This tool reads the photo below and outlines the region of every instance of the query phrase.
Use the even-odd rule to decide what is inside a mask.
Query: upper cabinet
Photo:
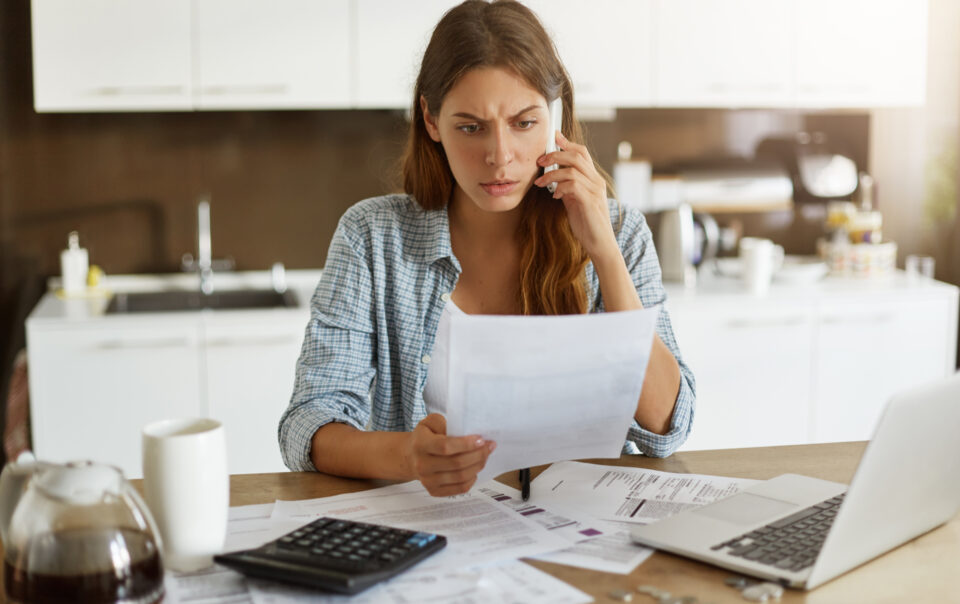
[[[35,108],[39,111],[118,111],[216,109],[411,108],[413,83],[433,27],[456,0],[417,0],[414,4],[389,0],[33,0]],[[927,0],[631,0],[524,0],[544,21],[572,78],[579,108],[645,107],[861,107],[921,105],[925,98],[927,29]]]
[[[350,51],[349,18],[350,0],[194,0],[193,59],[194,106],[201,109],[300,108],[344,107],[350,104],[350,72],[348,59]]]
[[[34,0],[32,4],[32,25],[34,84],[34,104],[37,111],[53,111],[182,110],[191,108],[191,0]]]
[[[791,0],[664,0],[657,4],[657,43],[656,84],[658,105],[674,107],[710,106],[715,107],[754,105],[779,107],[791,105],[793,98],[793,78],[790,68],[792,53]]]
[[[416,78],[424,52],[434,27],[443,15],[454,4],[449,0],[418,0],[415,10],[411,10],[411,3],[392,0],[355,0],[356,20],[356,45],[354,70],[355,84],[355,106],[361,108],[408,108],[412,106],[412,95]]]
[[[921,105],[925,101],[927,33],[927,2],[923,0],[803,0],[796,3],[796,59],[797,105],[815,107],[844,107]]]
[[[581,0],[528,0],[524,3],[535,11],[552,37],[573,83],[577,107],[636,107],[651,106],[654,102],[652,73],[654,65],[654,0],[594,0],[588,3]]]

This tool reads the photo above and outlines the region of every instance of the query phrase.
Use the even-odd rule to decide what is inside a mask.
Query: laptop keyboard
[[[800,571],[812,565],[820,550],[845,494],[841,494],[735,538],[713,546],[711,550],[726,550],[727,554],[789,571]]]

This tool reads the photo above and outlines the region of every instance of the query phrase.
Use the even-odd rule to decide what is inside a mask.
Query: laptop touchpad
[[[786,514],[799,506],[795,504],[758,495],[747,493],[741,493],[693,511],[693,512],[731,523],[744,525],[764,523],[769,520]]]

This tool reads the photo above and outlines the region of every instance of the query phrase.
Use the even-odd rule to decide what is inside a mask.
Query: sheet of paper
[[[477,480],[483,482],[507,471],[563,460],[589,458],[614,458],[620,455],[637,404],[652,344],[659,306],[642,310],[581,315],[527,317],[453,314],[449,328],[448,396],[446,414],[448,435],[479,434],[498,443]]]
[[[293,521],[281,522],[274,521],[271,517],[274,507],[274,503],[234,507],[229,508],[228,523],[228,528],[223,551],[230,552],[246,549],[256,548],[297,528],[302,522]]]
[[[534,555],[567,547],[567,541],[551,533],[535,522],[512,512],[484,495],[473,493],[443,498],[432,497],[419,482],[414,481],[371,490],[303,501],[276,501],[272,517],[274,521],[299,520],[303,524],[321,515],[436,533],[446,536],[448,543],[443,550],[420,563],[417,568],[432,569],[457,569]]]
[[[186,573],[167,571],[165,577],[166,597],[163,602],[190,604],[211,604],[215,603],[244,604],[251,602],[247,581],[243,575],[218,565],[198,572]],[[228,512],[228,525],[224,551],[229,551],[257,547],[292,530],[284,525],[271,522],[274,503],[257,505],[231,507]]]
[[[254,604],[299,604],[307,601],[313,604],[329,604],[349,602],[353,604],[408,604],[412,602],[424,603],[475,604],[482,602],[522,602],[526,604],[579,604],[593,601],[592,597],[544,572],[519,561],[511,561],[498,565],[469,569],[452,569],[444,571],[432,571],[415,568],[355,596],[328,595],[275,583],[251,581],[251,593]]]
[[[629,535],[629,524],[588,518],[581,515],[581,520],[574,520],[576,514],[560,513],[547,502],[541,503],[523,502],[519,491],[495,481],[491,481],[479,487],[479,491],[518,513],[534,520],[555,534],[569,541],[571,546],[554,552],[533,556],[534,559],[619,574],[628,574],[653,553],[651,549],[634,544]]]
[[[731,495],[757,482],[749,479],[690,474],[670,473],[637,468],[591,464],[578,462],[560,462],[552,465],[535,479],[532,488],[536,494],[562,509],[573,509],[595,518],[635,523],[649,523],[693,507],[697,507]]]
[[[163,602],[167,604],[247,604],[252,602],[247,580],[243,575],[215,564],[209,569],[191,573],[167,572],[165,576],[166,595]]]

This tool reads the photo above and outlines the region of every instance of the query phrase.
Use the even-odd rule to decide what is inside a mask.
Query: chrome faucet
[[[214,290],[213,277],[213,265],[211,243],[210,212],[209,197],[202,197],[198,204],[198,256],[196,265],[199,276],[200,289],[203,294],[212,294]]]

